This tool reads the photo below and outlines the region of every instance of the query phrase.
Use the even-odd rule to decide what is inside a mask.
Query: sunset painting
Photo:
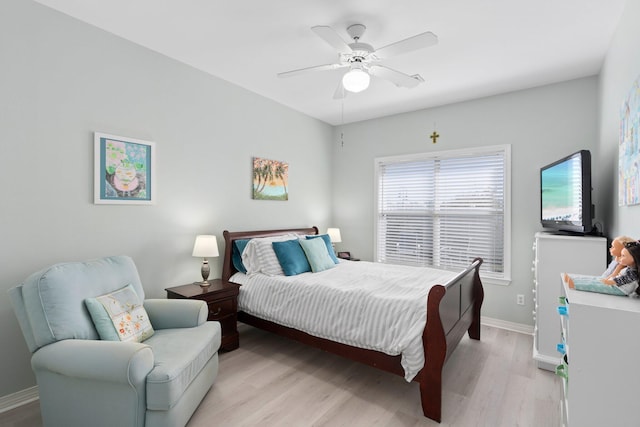
[[[288,163],[256,157],[253,160],[253,175],[252,198],[258,200],[288,200]]]

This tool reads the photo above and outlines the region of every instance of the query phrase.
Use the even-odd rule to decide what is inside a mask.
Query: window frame
[[[465,158],[495,154],[502,154],[504,158],[504,191],[503,234],[504,262],[502,274],[488,273],[481,268],[481,275],[484,282],[502,285],[509,285],[512,279],[511,256],[511,144],[489,146],[419,153],[380,157],[374,158],[374,239],[374,256],[378,262],[378,252],[380,201],[379,189],[381,176],[380,171],[380,165],[397,162],[434,161],[440,159],[448,159]]]

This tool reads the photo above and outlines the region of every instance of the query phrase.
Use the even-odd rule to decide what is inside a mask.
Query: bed
[[[421,333],[421,349],[424,355],[424,365],[411,380],[419,383],[422,409],[425,416],[436,421],[441,422],[442,392],[442,373],[444,365],[466,332],[471,339],[480,340],[480,311],[484,295],[479,273],[482,258],[477,258],[460,273],[451,273],[451,278],[443,284],[432,284],[426,293],[426,324]],[[240,308],[237,319],[244,323],[350,359],[407,378],[402,356],[396,355],[392,356],[381,351],[347,344],[307,333],[293,325],[285,326],[246,312]],[[273,230],[232,232],[224,230],[225,248],[222,281],[241,284],[240,290],[243,294],[243,285],[237,281],[241,277],[233,261],[233,252],[234,242],[255,238],[280,236],[286,234],[294,234],[304,236],[318,235],[318,227]],[[344,261],[349,264],[355,261]]]

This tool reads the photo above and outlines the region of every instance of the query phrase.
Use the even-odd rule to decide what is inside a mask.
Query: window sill
[[[492,277],[483,277],[481,273],[481,279],[483,284],[489,284],[503,286],[509,286],[513,280],[509,279],[504,279]]]

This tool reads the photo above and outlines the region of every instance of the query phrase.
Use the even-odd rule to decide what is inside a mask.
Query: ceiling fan
[[[330,26],[315,26],[311,28],[313,32],[338,51],[338,63],[310,67],[279,73],[278,77],[290,77],[309,72],[331,70],[342,68],[348,68],[334,94],[334,98],[339,99],[346,96],[346,91],[357,93],[368,88],[371,75],[390,81],[399,87],[412,88],[425,81],[419,74],[408,75],[377,63],[383,60],[401,54],[435,45],[438,41],[437,36],[430,32],[425,32],[409,38],[390,44],[379,49],[374,49],[371,45],[359,42],[367,27],[361,24],[353,24],[348,27],[347,32],[354,42],[347,44]]]

